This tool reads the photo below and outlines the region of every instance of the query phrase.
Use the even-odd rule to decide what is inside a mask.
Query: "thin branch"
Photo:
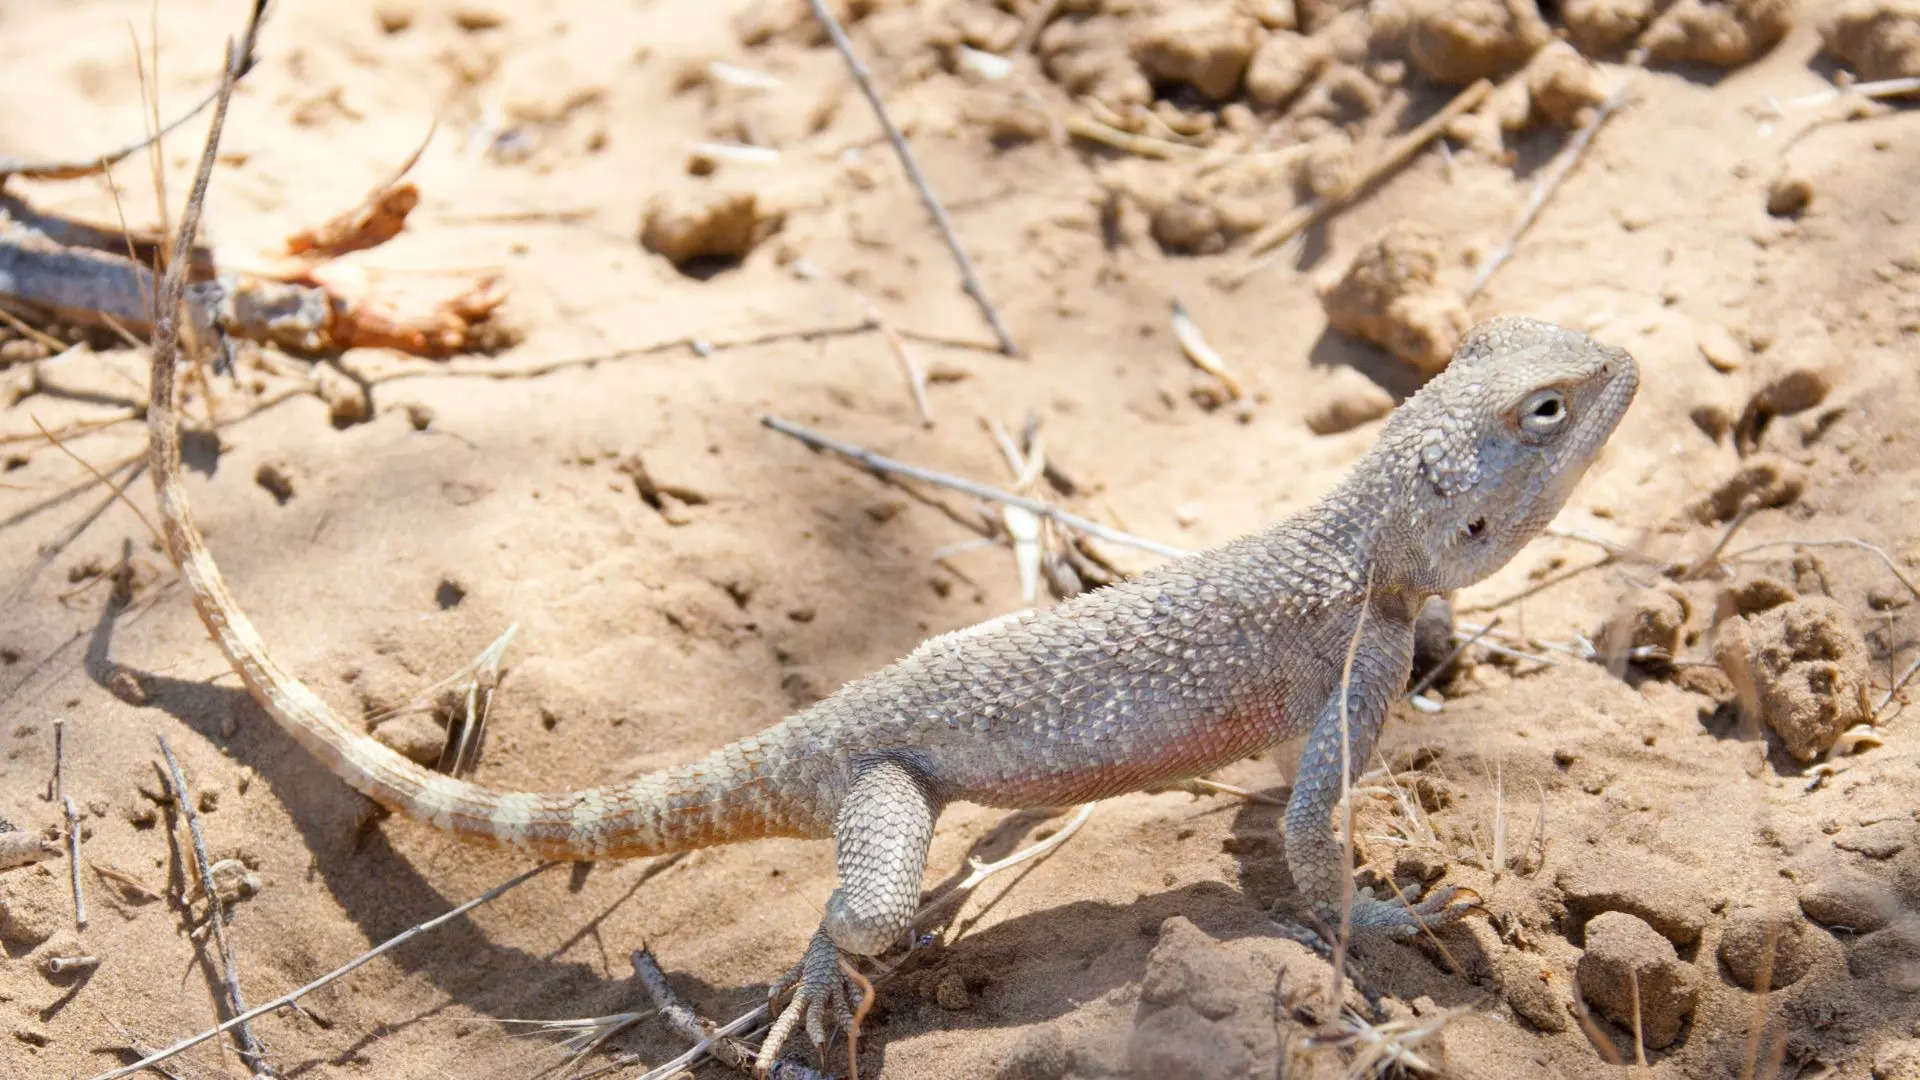
[[[1535,222],[1545,205],[1577,166],[1600,129],[1625,101],[1633,81],[1628,78],[1598,106],[1586,125],[1576,132],[1559,154],[1547,174],[1536,181],[1527,204],[1507,241],[1481,264],[1464,293],[1464,299],[1471,300],[1478,295],[1501,266],[1512,257],[1521,239]]]
[[[156,544],[164,546],[164,541],[159,531],[146,516],[139,506],[131,501],[122,487],[66,446],[60,439],[41,424],[37,417],[30,415],[30,419],[42,436],[55,447],[79,464],[99,482],[108,486],[118,500],[132,510],[146,528]]]
[[[537,875],[562,864],[558,862],[547,862],[534,867],[439,916],[405,930],[352,960],[287,994],[249,1010],[221,1024],[185,1039],[129,1065],[100,1074],[92,1080],[113,1080],[132,1075],[156,1063],[173,1057],[232,1028],[292,1003],[304,996],[334,981],[404,943],[459,917],[493,900]]]
[[[1920,670],[1920,656],[1915,659],[1890,687],[1885,695],[1875,708],[1872,717],[1876,725],[1899,693],[1914,677]]]
[[[213,878],[199,821],[193,810],[183,774],[164,736],[157,736],[157,742],[167,764],[173,788],[174,800],[187,824],[200,886],[209,908],[209,920],[222,965],[224,988],[231,1012],[237,1016],[247,1011],[236,974],[233,953],[226,934],[226,912]],[[266,1063],[263,1049],[245,1022],[236,1025],[236,1049],[254,1076],[272,1075],[272,1070]],[[187,906],[189,918],[192,910]]]
[[[1247,262],[1239,269],[1224,277],[1222,283],[1235,288],[1267,264],[1260,257],[1332,212],[1346,205],[1403,164],[1429,141],[1442,132],[1454,118],[1478,106],[1493,89],[1492,82],[1482,79],[1465,88],[1443,108],[1390,145],[1376,158],[1336,190],[1295,208],[1260,231],[1247,245]]]
[[[1180,558],[1187,554],[1185,550],[1134,535],[1062,510],[1042,501],[1014,494],[958,477],[902,463],[856,445],[837,440],[775,416],[762,416],[763,426],[794,438],[814,449],[832,451],[882,476],[897,475],[955,490],[997,503],[1019,507],[1051,520],[1057,524],[1109,542],[1132,547],[1170,558]]]
[[[55,746],[53,797],[61,807],[66,828],[70,869],[70,883],[75,915],[75,928],[84,929],[88,922],[79,873],[79,855],[80,833],[76,809],[71,797],[64,794],[64,719],[55,719],[53,723]]]
[[[857,84],[868,101],[910,180],[916,188],[951,252],[962,279],[963,289],[975,300],[1004,354],[1017,357],[1019,352],[977,277],[970,259],[959,241],[948,216],[918,166],[903,136],[891,119],[873,84],[870,72],[856,54],[844,30],[823,0],[808,0],[811,9],[846,62]]]

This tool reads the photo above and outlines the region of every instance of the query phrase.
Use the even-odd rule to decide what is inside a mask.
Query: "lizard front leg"
[[[1317,717],[1303,749],[1284,819],[1285,854],[1296,885],[1327,929],[1339,928],[1344,889],[1353,870],[1331,819],[1342,793],[1342,687],[1337,685]],[[1406,682],[1413,646],[1412,620],[1396,611],[1383,612],[1371,609],[1345,687],[1349,782],[1363,773],[1389,708]],[[1354,896],[1351,921],[1355,931],[1380,931],[1397,938],[1421,927],[1452,923],[1475,909],[1469,904],[1452,904],[1458,890],[1449,885],[1410,907],[1396,899],[1375,899],[1367,889]]]
[[[852,1025],[855,991],[843,967],[854,955],[875,956],[895,944],[910,925],[918,905],[928,849],[941,802],[922,771],[910,761],[894,757],[879,757],[859,764],[835,821],[836,862],[840,885],[828,899],[825,916],[800,962],[771,985],[770,1000],[792,992],[791,1002],[779,1014],[762,1045],[755,1069],[764,1073],[771,1066],[795,1025],[802,1022],[813,1044],[824,1052],[830,1020],[845,1028]]]

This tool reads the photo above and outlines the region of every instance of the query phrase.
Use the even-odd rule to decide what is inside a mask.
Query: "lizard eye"
[[[1558,389],[1546,388],[1534,392],[1524,399],[1517,411],[1518,426],[1524,434],[1543,439],[1554,435],[1567,423],[1569,410],[1565,394]]]

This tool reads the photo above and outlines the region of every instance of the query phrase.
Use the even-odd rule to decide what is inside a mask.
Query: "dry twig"
[[[77,812],[72,799],[64,793],[64,719],[57,718],[53,721],[54,739],[54,772],[51,792],[54,800],[61,808],[66,828],[70,869],[70,880],[76,928],[84,929],[88,921],[78,869],[80,837]]]
[[[1020,353],[977,277],[970,259],[959,241],[945,209],[934,194],[912,155],[904,137],[891,119],[872,81],[871,74],[855,52],[844,30],[824,0],[807,0],[812,11],[847,64],[857,84],[868,101],[910,180],[916,188],[951,252],[961,276],[963,288],[976,302],[1003,352],[1010,357]]]
[[[403,931],[363,954],[287,994],[251,1009],[219,1025],[177,1042],[134,1063],[101,1074],[93,1080],[114,1080],[131,1075],[215,1037],[227,1030],[292,1003],[406,942],[466,914],[560,863],[548,862],[534,867],[441,915]]]
[[[1592,117],[1567,143],[1544,176],[1535,181],[1527,204],[1505,243],[1483,261],[1463,295],[1469,301],[1479,294],[1493,275],[1514,253],[1520,240],[1536,221],[1542,209],[1577,166],[1600,129],[1625,101],[1633,82],[1629,77],[1596,108]]]
[[[199,821],[194,812],[182,772],[164,736],[157,736],[157,742],[168,767],[175,804],[187,825],[199,884],[209,908],[208,917],[223,968],[223,985],[229,1009],[237,1017],[247,1012],[239,986],[232,949],[226,935],[226,912],[213,878]],[[272,1071],[265,1061],[263,1049],[245,1022],[239,1022],[235,1030],[236,1049],[254,1076],[272,1076]],[[182,903],[191,919],[191,908],[183,894]]]
[[[1221,284],[1231,288],[1237,287],[1266,265],[1263,255],[1332,212],[1346,205],[1403,164],[1456,117],[1478,106],[1492,90],[1492,84],[1483,78],[1463,90],[1443,108],[1391,144],[1367,166],[1357,171],[1335,190],[1295,208],[1261,230],[1247,245],[1247,263],[1221,279]]]
[[[1017,495],[958,477],[898,462],[861,447],[825,436],[786,420],[771,415],[762,417],[762,425],[794,438],[814,449],[832,451],[884,477],[901,476],[970,494],[993,502],[1022,508],[1060,525],[1109,542],[1133,547],[1170,558],[1178,558],[1188,553],[1181,549],[1137,536],[1062,510],[1039,500]]]

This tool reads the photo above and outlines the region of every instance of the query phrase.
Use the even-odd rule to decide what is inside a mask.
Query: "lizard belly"
[[[1016,738],[992,738],[939,764],[951,797],[984,805],[1010,808],[1066,805],[1104,798],[1169,781],[1203,774],[1241,759],[1293,734],[1284,695],[1276,692],[1250,700],[1215,705],[1192,702],[1169,708],[1105,712],[1097,716],[1028,727]]]

